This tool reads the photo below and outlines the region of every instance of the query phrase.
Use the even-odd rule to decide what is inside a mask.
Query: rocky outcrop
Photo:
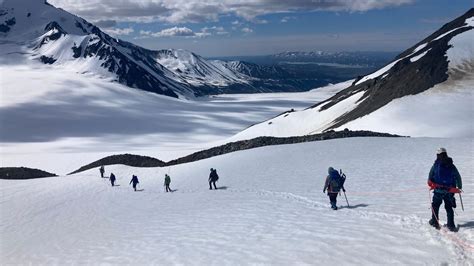
[[[1,167],[0,170],[0,179],[18,180],[29,179],[42,178],[58,176],[56,174],[50,173],[42,170],[24,167]]]
[[[320,134],[294,137],[287,137],[283,138],[273,137],[260,137],[249,140],[238,141],[201,151],[167,162],[166,163],[157,159],[150,157],[129,154],[121,155],[115,155],[107,157],[82,167],[69,174],[73,174],[104,165],[122,164],[137,167],[160,167],[169,166],[192,162],[209,158],[233,152],[267,146],[276,145],[291,144],[318,141],[333,139],[355,137],[399,137],[401,136],[384,133],[380,133],[368,131],[355,131],[346,130],[342,131],[331,131]]]
[[[134,167],[160,167],[165,166],[165,162],[152,157],[136,155],[128,154],[122,154],[120,155],[114,155],[106,157],[94,162],[84,166],[75,171],[69,174],[73,174],[81,172],[104,165],[108,165],[121,164]]]

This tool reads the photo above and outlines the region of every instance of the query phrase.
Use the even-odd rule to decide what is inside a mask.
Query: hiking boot
[[[430,219],[429,222],[429,224],[435,228],[435,229],[439,230],[440,228],[439,224],[436,220],[432,219]]]
[[[447,225],[446,227],[449,231],[453,232],[457,232],[458,230],[458,228],[456,226],[452,225]]]

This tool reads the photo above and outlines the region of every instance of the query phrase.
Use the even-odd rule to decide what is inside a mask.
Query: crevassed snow
[[[383,264],[404,265],[420,264],[433,265],[472,265],[474,236],[472,228],[474,201],[472,139],[354,138],[329,141],[267,147],[234,153],[169,168],[136,168],[121,166],[105,166],[106,174],[115,173],[119,186],[112,188],[106,179],[100,179],[98,168],[74,176],[18,181],[0,180],[1,240],[0,258],[3,264],[89,265],[93,264],[174,265],[314,265],[379,265]],[[455,221],[460,227],[458,234],[435,230],[428,225],[430,214],[426,177],[435,157],[435,149],[440,146],[447,148],[463,178],[463,196],[465,213],[458,206]],[[328,166],[344,169],[348,177],[345,186],[351,208],[346,208],[344,196],[338,197],[339,211],[330,211],[328,197],[322,193],[324,179]],[[207,179],[210,167],[217,168],[219,174],[218,191],[208,191]],[[178,190],[172,194],[163,192],[164,173],[169,173],[172,179],[171,187]],[[142,192],[133,192],[128,183],[132,174],[138,175]],[[441,206],[440,217],[442,223],[446,222],[445,210]]]
[[[430,51],[431,49],[431,48],[422,53],[418,55],[411,58],[410,59],[411,62],[414,62],[418,60],[427,54],[429,50]]]

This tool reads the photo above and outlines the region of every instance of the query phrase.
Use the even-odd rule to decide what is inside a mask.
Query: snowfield
[[[98,168],[77,175],[25,181],[0,180],[2,200],[0,206],[2,221],[0,225],[2,264],[131,264],[135,265],[154,264],[218,265],[255,264],[289,265],[318,264],[371,265],[391,264],[396,265],[474,265],[474,237],[474,187],[473,176],[474,155],[473,139],[393,138],[352,138],[318,142],[267,147],[234,153],[169,168],[134,168],[121,165],[106,166],[106,174],[113,172],[118,178],[119,187],[111,187],[107,180],[100,178]],[[463,178],[465,213],[460,209],[459,198],[455,222],[461,226],[458,233],[434,230],[427,223],[430,213],[426,179],[438,146],[446,146]],[[330,210],[327,196],[321,192],[328,165],[341,168],[348,174],[346,185],[350,208],[345,207],[344,197],[338,197],[339,211]],[[207,177],[211,167],[217,168],[220,178],[217,191],[208,190]],[[173,193],[163,193],[164,173],[171,173]],[[140,192],[134,192],[128,184],[132,174],[138,175]],[[440,208],[440,219],[446,221],[444,209]]]
[[[42,169],[59,174],[66,174],[84,165],[109,155],[126,152],[151,156],[164,160],[169,160],[217,145],[226,143],[228,138],[249,126],[280,114],[291,109],[300,110],[330,97],[345,87],[348,82],[301,93],[239,94],[214,96],[192,100],[176,99],[130,88],[90,74],[81,74],[74,71],[27,60],[20,56],[8,54],[7,51],[0,52],[0,85],[1,89],[0,106],[0,148],[2,152],[2,166],[24,166]]]

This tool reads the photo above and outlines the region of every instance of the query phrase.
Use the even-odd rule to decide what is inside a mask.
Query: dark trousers
[[[450,227],[455,227],[454,220],[454,212],[453,208],[456,208],[456,204],[454,196],[454,193],[442,192],[434,192],[433,194],[432,207],[432,219],[435,221],[439,220],[439,209],[443,201],[444,201],[444,206],[446,210],[447,216],[447,226]]]
[[[212,190],[212,188],[211,184],[213,184],[215,190],[216,189],[217,189],[216,185],[216,181],[209,181],[209,187],[211,188],[208,188]]]
[[[169,184],[166,184],[165,187],[166,188],[166,192],[172,192],[172,191],[169,186]]]
[[[111,180],[111,185],[114,186],[115,180]]]
[[[133,183],[132,185],[134,190],[136,191],[137,183]]]
[[[104,171],[100,171],[101,176],[103,179],[104,175]]]
[[[336,207],[337,205],[336,206],[337,202],[337,199],[338,193],[328,192],[328,194],[330,201],[332,207]]]

